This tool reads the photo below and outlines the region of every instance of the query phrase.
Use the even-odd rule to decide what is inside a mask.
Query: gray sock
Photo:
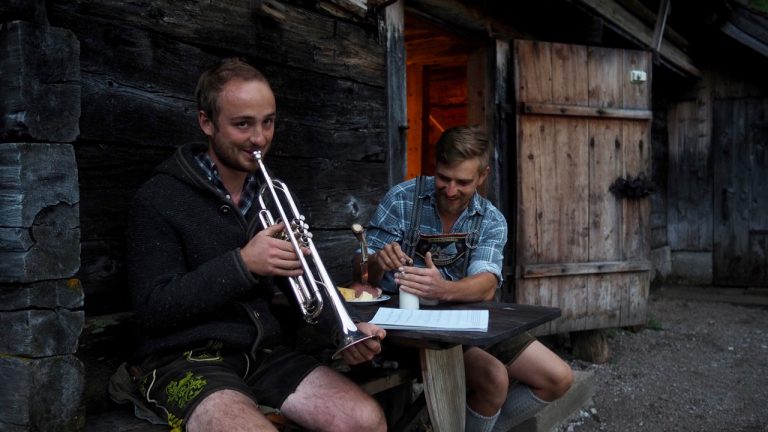
[[[499,417],[492,432],[506,432],[513,427],[525,420],[533,416],[550,403],[543,401],[533,394],[529,386],[518,384],[511,388],[509,392],[506,400],[500,411]]]
[[[488,417],[477,413],[473,410],[472,410],[467,403],[466,409],[465,432],[492,432],[493,428],[499,415],[499,411],[493,415]]]

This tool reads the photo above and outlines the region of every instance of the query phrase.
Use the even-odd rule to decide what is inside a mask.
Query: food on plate
[[[367,284],[355,283],[349,288],[341,287],[337,287],[337,288],[347,302],[358,302],[373,301],[379,298],[382,292],[381,288],[377,288]]]

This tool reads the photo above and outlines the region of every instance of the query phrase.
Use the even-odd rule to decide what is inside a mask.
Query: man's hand
[[[303,272],[300,261],[290,241],[274,238],[285,229],[285,224],[281,222],[261,231],[248,242],[240,251],[241,256],[250,272],[263,276],[285,276],[289,277],[300,276]],[[308,249],[302,251],[306,256],[310,253]]]
[[[426,267],[424,268],[409,266],[401,266],[395,274],[395,282],[405,291],[416,295],[421,298],[429,300],[446,300],[445,297],[444,279],[432,260],[430,251],[426,253],[425,258]]]
[[[369,260],[373,259],[376,263],[381,271],[385,272],[395,270],[405,265],[412,265],[413,261],[411,257],[407,256],[402,250],[399,243],[393,242],[386,245],[380,250],[369,258]]]
[[[370,338],[350,346],[341,353],[343,359],[348,365],[353,365],[372,360],[375,355],[381,352],[381,345],[380,341],[386,337],[386,331],[383,329],[373,324],[365,322],[357,323],[358,330],[367,335],[372,335],[376,338]]]

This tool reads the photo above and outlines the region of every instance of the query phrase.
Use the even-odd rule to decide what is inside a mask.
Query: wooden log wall
[[[0,430],[11,432],[53,430],[67,432],[82,429],[81,395],[84,384],[84,365],[74,354],[84,325],[83,291],[76,279],[71,279],[80,265],[79,190],[74,148],[71,143],[78,134],[77,120],[80,114],[79,42],[69,30],[47,26],[38,3],[30,3],[32,10],[15,10],[10,14],[0,7],[0,15],[14,20],[0,22],[0,172],[0,336],[0,373],[3,383],[0,387]],[[16,20],[10,16],[32,20]],[[20,6],[14,3],[2,7]]]
[[[351,279],[350,261],[356,244],[349,227],[354,221],[366,224],[387,187],[386,147],[385,42],[379,33],[381,17],[373,10],[360,19],[341,19],[327,13],[327,8],[313,7],[311,3],[283,1],[278,16],[256,7],[264,2],[185,2],[165,1],[136,3],[113,0],[84,1],[56,0],[48,3],[48,17],[53,26],[70,29],[80,41],[83,109],[79,136],[75,146],[80,174],[82,237],[82,268],[78,275],[87,291],[86,311],[95,314],[126,310],[122,253],[127,212],[133,192],[150,174],[152,169],[179,145],[202,137],[196,124],[193,91],[200,72],[220,58],[235,55],[247,58],[267,76],[276,94],[278,114],[276,137],[266,165],[287,183],[303,206],[321,255],[338,285]]]
[[[766,146],[768,87],[764,82],[764,72],[768,66],[768,61],[732,42],[722,41],[711,47],[713,61],[703,65],[704,75],[701,80],[668,87],[668,166],[666,184],[667,236],[673,259],[686,264],[672,267],[671,280],[678,283],[690,283],[740,287],[768,287],[768,205],[764,179],[768,169]]]

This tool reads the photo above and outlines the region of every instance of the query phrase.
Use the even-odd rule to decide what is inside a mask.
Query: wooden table
[[[408,330],[387,330],[387,337],[383,342],[419,348],[425,398],[433,430],[437,432],[463,431],[465,423],[466,385],[465,381],[462,345],[486,347],[524,332],[559,317],[562,312],[557,308],[494,302],[443,304],[423,309],[489,309],[488,332],[470,331],[430,331]],[[379,307],[398,307],[398,298],[394,296],[389,302],[368,306],[352,306],[362,320],[370,320],[375,314]]]

